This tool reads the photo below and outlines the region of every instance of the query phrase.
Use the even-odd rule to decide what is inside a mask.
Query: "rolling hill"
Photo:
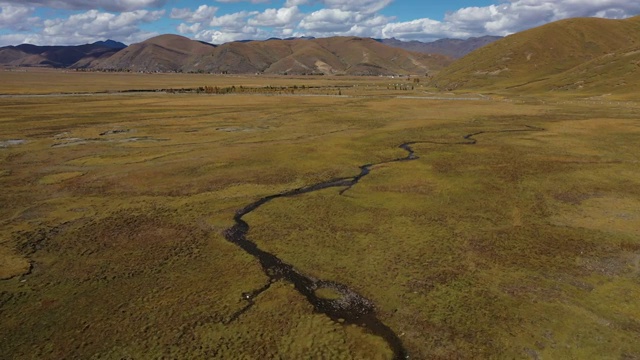
[[[9,46],[0,48],[0,64],[11,66],[40,67],[73,68],[85,68],[90,66],[92,62],[101,59],[107,58],[126,47],[124,44],[110,40],[106,41],[100,41],[95,43],[76,46],[39,46],[28,44],[24,44],[16,46]]]
[[[264,41],[235,42],[214,46],[174,35],[162,35],[140,43],[132,45],[109,58],[94,64],[94,68],[106,70],[123,70],[153,72],[165,72],[169,71],[227,73],[306,74],[363,75],[421,74],[439,70],[453,61],[446,56],[417,53],[387,46],[368,38],[346,37],[337,37],[318,39],[294,39],[288,40],[272,39]]]
[[[574,90],[592,94],[631,91],[640,80],[640,74],[638,70],[640,42],[640,16],[622,20],[614,20],[595,18],[576,18],[559,21],[512,35],[481,48],[456,61],[433,78],[432,84],[439,88],[448,90],[461,89],[492,91],[538,92]]]
[[[152,38],[140,43],[134,44],[122,50],[110,57],[96,63],[91,68],[115,70],[123,70],[153,72],[169,72],[182,71],[184,64],[188,62],[192,59],[209,53],[215,48],[213,45],[191,40],[185,37],[176,35],[162,35]]]

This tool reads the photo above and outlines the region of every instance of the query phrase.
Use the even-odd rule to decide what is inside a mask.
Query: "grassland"
[[[638,49],[640,22],[640,16],[619,20],[588,18],[578,18],[562,20],[517,33],[483,47],[456,62],[436,75],[431,84],[443,89],[471,89],[488,93],[499,93],[546,96],[551,93],[556,97],[591,97],[616,100],[638,100],[638,83],[640,56]]]
[[[0,355],[9,359],[95,358],[384,359],[392,355],[385,342],[354,325],[340,325],[315,310],[288,282],[276,282],[254,299],[255,305],[235,320],[232,315],[247,305],[242,294],[261,288],[269,281],[257,261],[223,237],[236,211],[259,198],[331,179],[357,175],[360,165],[387,161],[407,154],[396,146],[406,141],[426,141],[412,146],[420,159],[374,166],[370,175],[341,196],[336,188],[272,201],[244,218],[251,224],[249,239],[309,276],[343,283],[375,303],[378,317],[396,332],[413,359],[486,358],[640,358],[640,231],[640,169],[637,151],[640,141],[640,104],[555,103],[554,99],[459,101],[398,98],[393,96],[430,96],[419,89],[403,91],[389,88],[386,79],[359,79],[342,97],[180,94],[154,94],[0,98],[0,279]],[[79,74],[15,73],[0,85],[0,93],[75,92],[197,86],[264,86],[278,80],[280,87],[314,81],[328,89],[348,84],[349,79],[245,78],[186,75]],[[461,145],[464,135],[478,132],[476,145]],[[499,132],[505,130],[523,130],[532,125],[545,131]],[[119,76],[131,76],[129,84],[120,83]],[[40,90],[26,85],[42,82]]]

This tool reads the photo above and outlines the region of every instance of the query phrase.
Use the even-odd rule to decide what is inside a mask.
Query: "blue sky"
[[[624,18],[640,14],[640,0],[450,0],[446,1],[420,0],[190,0],[183,1],[173,0],[0,0],[0,46],[28,43],[43,45],[67,45],[88,43],[100,40],[112,39],[129,44],[145,40],[159,34],[172,33],[217,44],[237,40],[305,36],[325,37],[338,35],[430,41],[442,38],[464,38],[487,35],[506,35],[550,22],[571,17],[583,17]]]

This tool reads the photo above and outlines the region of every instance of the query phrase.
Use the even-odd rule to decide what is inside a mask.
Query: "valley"
[[[0,359],[135,359],[148,358],[243,359],[548,359],[640,359],[640,155],[640,106],[637,57],[639,16],[621,20],[582,18],[562,20],[508,36],[442,40],[430,44],[352,37],[274,39],[213,45],[173,35],[161,35],[131,46],[109,41],[70,47],[13,46],[0,49],[0,250]],[[413,52],[424,48],[450,51],[445,55]]]
[[[438,93],[401,78],[415,89],[392,88],[385,77],[288,77],[72,73],[34,71],[3,83],[1,93],[19,95],[1,98],[0,137],[2,224],[0,228],[2,340],[0,352],[13,358],[142,357],[237,358],[400,358],[405,352],[412,358],[490,357],[541,358],[630,357],[638,356],[638,269],[639,173],[637,154],[640,104],[631,100],[613,102],[575,98],[490,95],[467,92]],[[303,94],[234,93],[226,94],[149,92],[80,96],[71,93],[210,86],[261,89],[274,84]],[[351,304],[366,317],[353,316],[335,304]]]

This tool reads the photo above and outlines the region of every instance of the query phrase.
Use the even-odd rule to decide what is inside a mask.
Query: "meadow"
[[[309,278],[342,284],[373,303],[377,318],[394,332],[411,359],[491,358],[640,359],[640,214],[640,102],[617,103],[545,98],[432,93],[411,79],[319,77],[250,77],[173,74],[111,74],[34,71],[0,73],[0,240],[0,357],[10,359],[129,359],[156,358],[287,359],[391,359],[395,354],[387,342],[359,324],[332,318],[317,310],[291,282],[266,273],[258,260],[225,237],[237,211],[262,198],[338,179],[353,179],[365,164],[372,164],[369,174],[347,190],[339,186],[271,200],[242,218],[250,225],[247,238]],[[254,90],[231,94],[116,93],[125,90],[203,87],[241,87]],[[409,155],[398,145],[411,142],[416,159],[391,162]],[[323,287],[316,294],[327,299],[341,298],[341,294]],[[72,92],[104,94],[30,96]],[[287,91],[265,91],[266,86],[285,87]]]

